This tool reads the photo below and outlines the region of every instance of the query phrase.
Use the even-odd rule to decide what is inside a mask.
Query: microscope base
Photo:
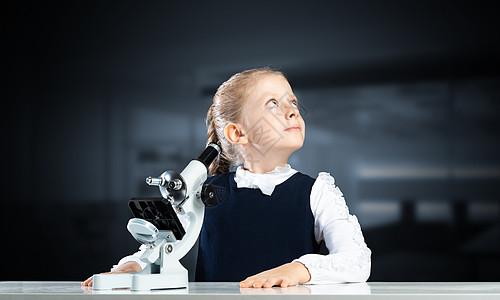
[[[107,274],[95,274],[93,278],[93,290],[105,290],[121,288],[130,288],[134,291],[141,291],[155,289],[163,289],[186,288],[188,287],[188,271],[177,261],[165,261],[163,268],[164,272],[156,273],[151,273],[153,268],[149,263],[142,271],[135,273]]]
[[[188,286],[188,279],[187,275],[177,274],[149,274],[141,275],[137,274],[139,275],[134,275],[131,288],[134,291],[148,290],[155,289],[164,289],[187,288]]]
[[[98,274],[94,275],[93,288],[95,290],[108,290],[115,289],[130,288],[134,291],[139,291],[155,289],[163,289],[186,288],[188,287],[188,278],[187,274],[132,274],[128,273],[126,274]]]
[[[132,284],[132,276],[135,274],[129,273],[125,273],[121,274],[97,274],[93,275],[93,290],[106,290],[124,288],[130,288]]]

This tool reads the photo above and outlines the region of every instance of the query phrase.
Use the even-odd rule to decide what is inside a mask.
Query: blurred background
[[[491,1],[154,1],[6,1],[0,10],[2,35],[1,202],[2,266],[0,280],[83,280],[94,273],[106,271],[123,256],[136,251],[139,245],[125,229],[131,215],[127,203],[132,196],[161,196],[156,188],[145,185],[144,178],[171,169],[179,171],[203,150],[206,140],[205,116],[216,88],[233,74],[244,69],[269,66],[285,72],[300,102],[307,127],[305,146],[291,157],[291,166],[314,177],[321,171],[330,172],[343,192],[351,212],[360,220],[367,243],[373,252],[371,281],[500,281],[500,255],[500,64],[499,11]]]

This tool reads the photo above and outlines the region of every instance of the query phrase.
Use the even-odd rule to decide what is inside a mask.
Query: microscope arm
[[[203,184],[207,178],[207,170],[205,165],[201,162],[197,160],[192,160],[180,174],[184,181],[186,188],[187,188],[185,201],[183,201],[182,206],[177,206],[178,214],[188,216],[189,220],[189,225],[183,239],[171,244],[173,250],[169,255],[174,259],[178,260],[185,256],[195,244],[201,230],[204,216],[204,211],[205,207],[201,199],[201,191]],[[168,243],[163,239],[152,248],[147,248],[140,258],[143,262],[150,263],[155,263],[160,256],[161,246]]]

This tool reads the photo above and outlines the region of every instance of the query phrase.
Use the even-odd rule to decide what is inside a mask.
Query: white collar
[[[277,166],[274,170],[266,173],[265,174],[253,173],[245,169],[241,166],[238,167],[234,178],[238,188],[259,188],[263,194],[270,196],[273,192],[276,186],[282,183],[296,173],[297,171],[292,168],[288,163],[283,167]]]

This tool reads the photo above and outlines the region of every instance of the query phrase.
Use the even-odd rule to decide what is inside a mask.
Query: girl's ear
[[[230,123],[225,127],[224,132],[225,138],[233,144],[246,144],[248,140],[247,141],[247,137],[244,133],[240,125],[235,123]]]

